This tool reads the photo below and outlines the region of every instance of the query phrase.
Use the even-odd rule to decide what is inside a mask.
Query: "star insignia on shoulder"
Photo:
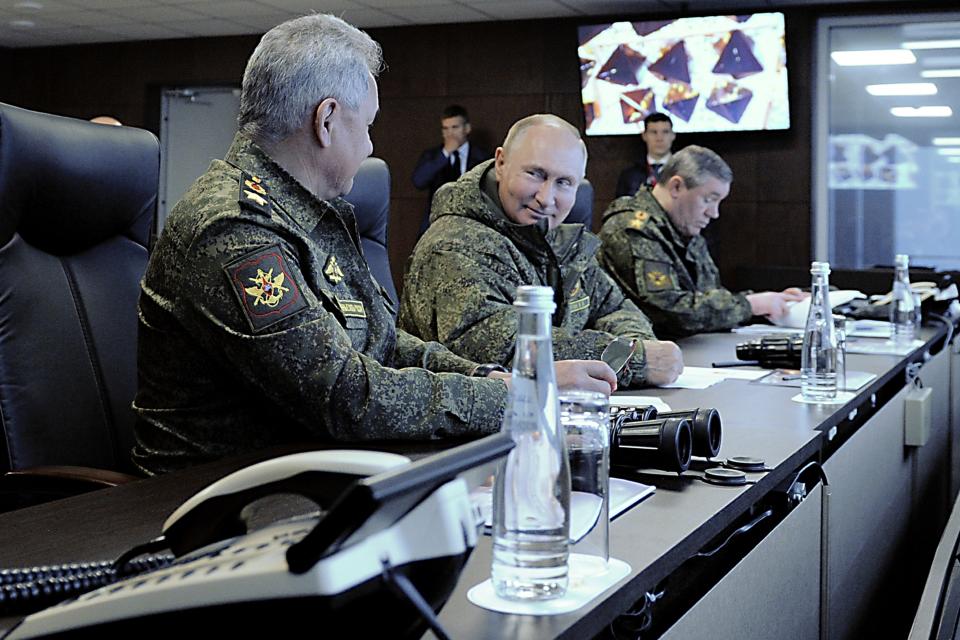
[[[343,280],[344,274],[339,266],[336,258],[334,255],[330,255],[324,268],[324,274],[332,284],[336,285]]]
[[[628,224],[629,228],[639,229],[643,227],[646,222],[649,218],[649,214],[643,210],[636,210],[633,214]]]
[[[257,193],[248,190],[244,190],[244,194],[247,199],[252,201],[259,205],[259,206],[264,207],[268,204],[267,200]]]
[[[259,181],[259,179],[245,179],[244,184],[248,189],[261,195],[267,195],[267,190],[262,185]]]
[[[272,205],[269,199],[269,190],[259,177],[254,176],[244,171],[241,171],[239,182],[240,191],[239,198],[239,204],[246,207],[263,213],[269,216],[272,212]]]

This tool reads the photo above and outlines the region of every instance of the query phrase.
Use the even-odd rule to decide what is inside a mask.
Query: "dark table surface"
[[[846,405],[810,405],[790,401],[800,389],[752,384],[743,380],[725,380],[704,390],[659,389],[630,392],[640,395],[656,395],[676,409],[715,407],[723,419],[723,441],[720,458],[743,455],[762,458],[773,471],[748,475],[757,483],[738,487],[711,486],[697,480],[669,475],[636,477],[641,481],[657,485],[656,493],[615,520],[611,526],[611,555],[627,562],[633,571],[618,585],[574,613],[550,617],[504,616],[475,607],[466,600],[466,591],[489,577],[490,539],[482,536],[440,618],[453,637],[588,637],[596,632],[743,514],[763,496],[820,453],[826,432],[889,380],[902,375],[905,361],[920,358],[922,349],[907,357],[849,355],[847,369],[871,372],[879,376]],[[178,504],[209,483],[249,463],[310,446],[263,452],[0,515],[0,567],[17,567],[114,558],[129,547],[157,536],[163,522]],[[685,364],[699,366],[734,358],[734,346],[748,337],[735,334],[707,334],[681,340]],[[392,446],[416,457],[440,449],[444,443]],[[924,337],[930,345],[942,340],[945,330],[924,329]]]

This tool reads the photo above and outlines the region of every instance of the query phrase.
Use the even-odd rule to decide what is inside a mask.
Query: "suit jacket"
[[[415,187],[419,190],[428,190],[428,198],[424,215],[420,228],[421,236],[429,224],[429,217],[431,204],[434,194],[439,187],[448,182],[456,181],[460,176],[459,172],[452,166],[448,157],[443,154],[443,145],[424,150],[421,155],[413,172],[412,179]],[[471,141],[469,147],[467,161],[467,171],[493,156],[489,152],[479,147]]]
[[[642,186],[653,186],[654,182],[650,166],[644,158],[644,161],[635,163],[621,172],[617,182],[615,194],[616,197],[629,196],[635,195]]]

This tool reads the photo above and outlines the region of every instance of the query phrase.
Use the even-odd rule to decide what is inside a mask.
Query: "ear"
[[[469,122],[464,125],[464,131],[465,135],[469,135],[471,131],[471,125]]]
[[[678,198],[686,187],[682,177],[678,175],[673,175],[668,181],[666,186],[672,198]]]
[[[505,157],[503,147],[498,147],[495,152],[495,174],[498,182],[502,182],[505,161]]]
[[[314,114],[314,133],[318,142],[321,147],[329,147],[332,143],[332,128],[333,122],[339,115],[340,107],[336,99],[332,98],[325,98],[317,107]]]

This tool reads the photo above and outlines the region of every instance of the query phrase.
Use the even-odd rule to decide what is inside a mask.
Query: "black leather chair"
[[[594,191],[591,183],[585,177],[579,185],[574,206],[564,223],[577,223],[582,224],[586,227],[588,231],[592,231],[593,225],[593,203]]]
[[[130,461],[134,416],[131,405],[136,389],[137,296],[148,256],[148,245],[157,202],[160,145],[154,135],[144,130],[95,124],[0,104],[0,418],[4,437],[0,445],[0,488],[7,499],[25,486],[38,493],[73,493],[130,479],[133,468]],[[76,466],[98,468],[99,474]]]
[[[388,294],[396,307],[398,303],[398,298],[392,275],[387,248],[387,232],[389,217],[390,191],[390,176],[389,169],[385,161],[379,158],[372,157],[364,160],[355,178],[351,191],[344,198],[354,206],[364,255],[374,276]]]

